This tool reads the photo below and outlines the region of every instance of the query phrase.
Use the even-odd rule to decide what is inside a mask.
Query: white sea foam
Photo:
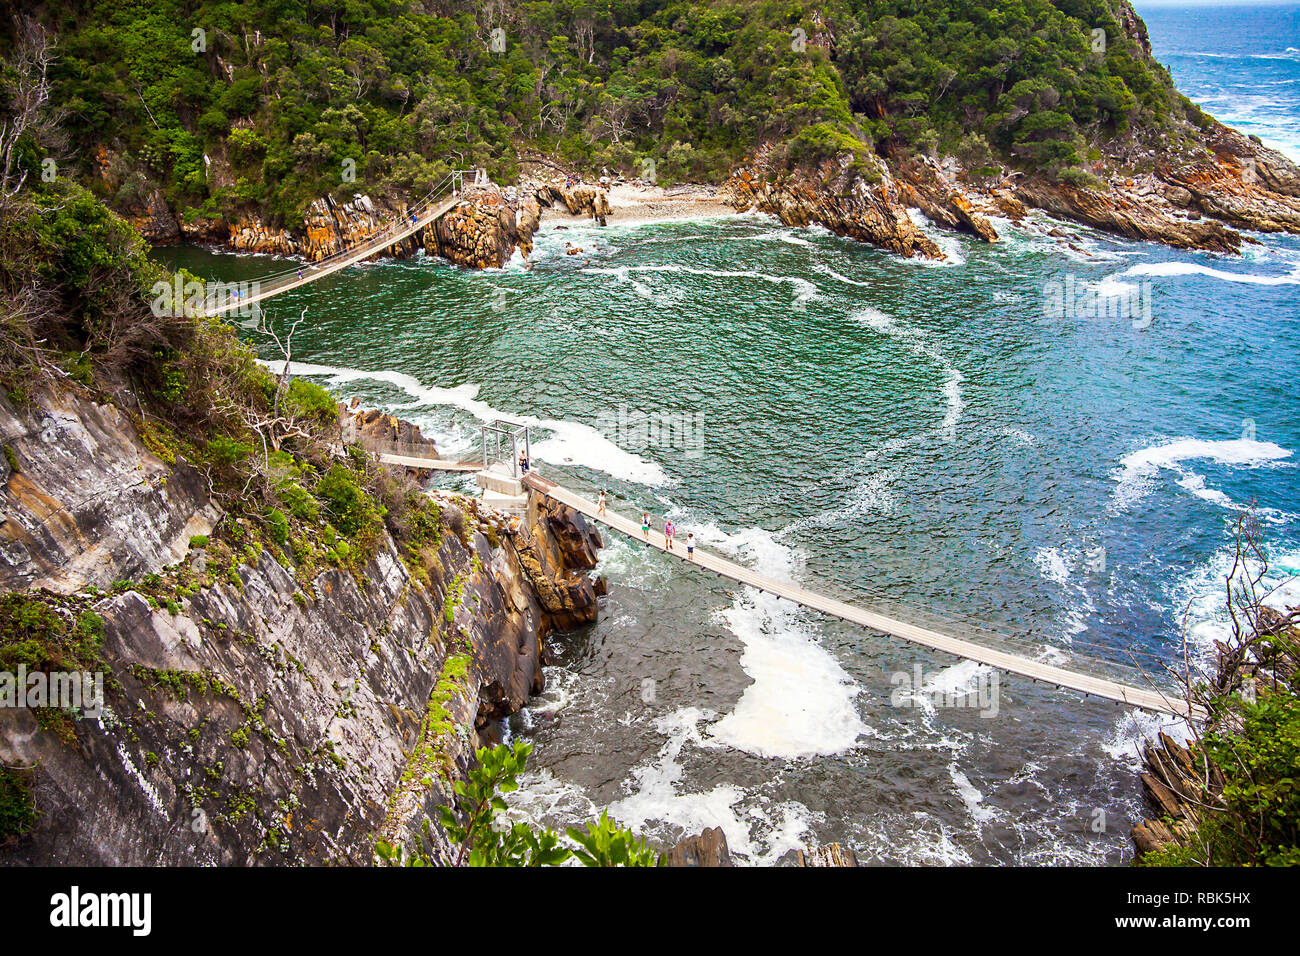
[[[904,259],[901,261],[927,267],[954,267],[966,265],[966,260],[962,252],[962,243],[959,237],[950,232],[936,228],[930,219],[917,209],[909,208],[908,215],[921,231],[937,245],[946,258],[942,260],[932,260],[917,256]]]
[[[1275,444],[1250,439],[1208,440],[1185,438],[1144,448],[1130,454],[1121,460],[1121,470],[1112,476],[1119,484],[1114,496],[1114,505],[1121,509],[1129,507],[1147,493],[1155,476],[1163,469],[1172,470],[1181,477],[1180,485],[1203,499],[1233,507],[1227,496],[1213,489],[1206,488],[1203,479],[1183,468],[1182,462],[1205,458],[1221,464],[1243,467],[1273,466],[1291,456],[1292,452]]]
[[[849,278],[822,264],[815,264],[813,267],[815,271],[825,274],[838,281],[843,283],[861,287],[870,287],[872,283]]]
[[[1232,567],[1232,556],[1225,551],[1216,555],[1183,575],[1170,589],[1170,602],[1180,622],[1186,621],[1186,637],[1193,664],[1203,670],[1210,667],[1215,657],[1216,642],[1227,642],[1232,635],[1232,622],[1226,606],[1225,580]],[[1254,558],[1247,561],[1244,570],[1238,569],[1238,582],[1245,584],[1243,574],[1258,576],[1264,571],[1258,590],[1266,605],[1280,609],[1300,605],[1300,551],[1293,548],[1270,550],[1266,572]]]
[[[362,380],[382,381],[395,386],[411,395],[416,401],[399,409],[427,406],[452,406],[468,413],[484,423],[505,419],[549,432],[548,436],[532,440],[532,450],[536,459],[562,465],[581,465],[636,483],[658,486],[670,483],[668,476],[658,464],[621,448],[593,427],[581,423],[505,413],[478,399],[478,386],[468,383],[451,388],[429,387],[407,374],[389,370],[369,371],[298,362],[292,362],[289,369],[292,375],[328,377],[335,387]],[[266,362],[266,367],[278,370],[283,364]]]
[[[835,657],[818,644],[803,611],[770,595],[746,589],[718,617],[744,645],[740,665],[751,681],[733,710],[708,728],[708,739],[758,756],[789,759],[832,754],[850,749],[868,729],[859,716],[855,702],[859,691]],[[713,524],[697,524],[688,519],[681,521],[681,529],[693,531],[699,541],[778,579],[795,580],[802,567],[802,554],[777,542],[774,533],[754,527],[726,535]]]
[[[963,803],[973,819],[978,823],[986,823],[994,818],[994,811],[988,807],[981,805],[983,800],[983,793],[973,786],[966,775],[957,769],[956,762],[949,764],[948,770],[954,785]]]
[[[892,489],[898,475],[890,469],[866,475],[851,489],[842,508],[825,511],[798,519],[776,533],[775,537],[779,540],[810,528],[823,527],[834,527],[853,522],[867,514],[886,515],[891,513],[897,508],[897,497]]]
[[[1131,710],[1118,720],[1109,739],[1101,742],[1101,749],[1114,760],[1121,761],[1137,770],[1141,762],[1141,753],[1146,744],[1157,742],[1159,733],[1164,733],[1180,743],[1191,738],[1191,730],[1186,721],[1168,715]]]
[[[770,852],[784,852],[792,844],[797,846],[811,819],[811,813],[799,803],[785,802],[760,814],[742,812],[740,805],[747,795],[743,788],[732,784],[721,784],[706,791],[688,792],[683,787],[684,771],[679,759],[685,745],[711,746],[701,735],[700,724],[713,716],[709,711],[686,707],[678,709],[656,721],[655,728],[667,738],[654,761],[632,769],[633,793],[608,807],[611,816],[640,833],[663,833],[664,823],[686,833],[697,833],[708,827],[721,827],[732,854],[762,863]],[[747,817],[772,832],[754,835]],[[773,812],[780,818],[774,829],[771,822]],[[775,845],[769,841],[768,836],[775,836]]]
[[[812,246],[811,242],[795,233],[793,229],[782,229],[747,237],[753,241],[776,241],[799,246]]]
[[[1070,571],[1060,551],[1055,548],[1044,548],[1040,547],[1036,551],[1034,558],[1035,564],[1044,578],[1059,584],[1064,584],[1070,576]]]
[[[834,754],[852,748],[867,729],[859,717],[855,702],[858,691],[840,664],[803,629],[793,610],[779,607],[775,596],[750,594],[719,615],[744,645],[740,666],[752,680],[731,712],[708,728],[713,739],[757,756],[789,759]]]
[[[1300,264],[1295,265],[1291,272],[1285,275],[1261,275],[1256,273],[1225,271],[1198,263],[1172,261],[1138,264],[1103,279],[1097,287],[1098,294],[1109,295],[1125,294],[1133,290],[1133,284],[1119,281],[1126,277],[1178,277],[1192,275],[1201,275],[1225,281],[1265,286],[1295,285],[1300,283]]]
[[[902,325],[892,316],[872,307],[865,307],[852,314],[852,319],[884,335],[890,336],[904,343],[915,353],[936,363],[946,375],[942,388],[946,405],[945,415],[940,427],[946,433],[951,434],[959,422],[965,406],[961,391],[962,375],[953,363],[931,344],[929,337],[916,329]]]

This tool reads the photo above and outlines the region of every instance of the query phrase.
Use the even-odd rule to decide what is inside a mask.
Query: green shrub
[[[338,420],[338,412],[337,401],[333,395],[321,386],[301,378],[295,378],[291,382],[284,399],[285,410],[296,417],[306,418],[319,425],[330,425]]]
[[[1181,866],[1192,865],[1245,866],[1255,865],[1300,866],[1300,698],[1285,690],[1263,696],[1257,703],[1235,702],[1239,712],[1239,727],[1232,730],[1219,730],[1207,736],[1203,745],[1211,763],[1223,773],[1224,785],[1212,807],[1201,811],[1194,838],[1166,846],[1141,858],[1147,866]]]
[[[251,444],[239,441],[226,435],[217,435],[208,440],[207,453],[210,459],[219,467],[230,468],[246,460],[252,455],[254,448]]]
[[[282,546],[289,544],[290,534],[290,529],[288,520],[284,513],[276,508],[271,508],[266,515],[266,522],[271,539]]]
[[[498,828],[494,823],[497,813],[507,808],[500,794],[518,790],[517,777],[524,772],[532,744],[518,738],[512,746],[482,747],[475,753],[479,764],[468,772],[467,780],[455,782],[456,808],[439,807],[441,825],[456,848],[455,865],[484,866],[558,866],[576,854],[560,843],[557,833],[547,828],[535,828],[523,823]],[[599,822],[588,825],[586,832],[570,828],[569,835],[580,847],[575,856],[586,866],[660,866],[659,854],[628,831],[619,827],[603,813]],[[387,844],[376,846],[379,858],[396,863],[401,855]]]
[[[345,466],[336,463],[315,487],[315,494],[323,503],[333,525],[342,534],[349,537],[356,537],[364,531],[375,527],[382,517],[382,512],[362,487],[357,474]]]

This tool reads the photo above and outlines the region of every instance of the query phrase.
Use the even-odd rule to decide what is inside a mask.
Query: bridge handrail
[[[414,216],[417,220],[429,209],[449,198],[463,192],[464,176],[470,170],[454,170],[439,180],[430,192],[419,201],[409,206],[400,214],[391,218],[381,227],[357,242],[342,248],[320,259],[264,276],[260,276],[253,280],[263,287],[259,299],[266,296],[266,286],[273,286],[280,281],[291,278],[296,280],[300,273],[304,276],[310,273],[318,272],[344,258],[354,255],[365,246],[390,236],[395,236],[403,230],[397,226]],[[383,243],[375,246],[376,252],[390,243]]]
[[[361,246],[392,233],[400,231],[394,228],[399,222],[403,222],[411,215],[427,208],[449,190],[454,190],[457,180],[461,180],[465,171],[457,170],[446,175],[433,187],[429,193],[399,216],[390,219],[378,229],[351,246],[347,246],[324,257],[306,264],[307,269],[316,270],[338,259],[352,254]],[[300,270],[296,267],[264,277],[261,281],[273,280],[296,274]]]
[[[1157,693],[1179,694],[1175,689],[1160,690],[1158,684],[1167,684],[1170,678],[1163,668],[1175,662],[1162,660],[1151,652],[1138,650],[1131,665],[1110,657],[1124,650],[1077,639],[1064,646],[1044,638],[1019,637],[979,624],[945,615],[926,612],[913,605],[862,594],[859,590],[834,579],[820,578],[816,589],[829,598],[861,606],[864,599],[869,607],[902,620],[913,620],[919,625],[951,633],[971,643],[1031,660],[1049,648],[1082,665],[1111,671],[1112,676],[1103,679],[1118,679],[1137,688],[1148,685]],[[590,479],[549,461],[537,463],[541,474],[559,474],[569,488],[594,485]],[[1084,646],[1097,647],[1098,657],[1088,653]]]

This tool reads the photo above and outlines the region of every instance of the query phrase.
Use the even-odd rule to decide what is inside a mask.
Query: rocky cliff
[[[259,544],[245,519],[221,511],[200,471],[141,438],[129,415],[112,405],[71,394],[18,408],[0,400],[0,590],[30,620],[94,622],[93,667],[106,673],[103,713],[72,720],[50,708],[0,708],[0,762],[26,776],[36,815],[31,831],[0,844],[0,861],[13,864],[192,864],[367,863],[380,834],[400,843],[430,840],[435,857],[445,850],[438,828],[421,828],[497,718],[518,710],[541,685],[545,635],[595,620],[597,590],[588,576],[600,540],[579,515],[553,505],[533,506],[521,521],[480,508],[474,499],[441,495],[436,543],[413,558],[386,536],[363,567],[314,569]]]
[[[755,209],[774,215],[787,225],[802,226],[819,223],[837,234],[879,246],[904,256],[943,259],[940,249],[909,217],[901,189],[883,161],[871,156],[872,169],[865,173],[845,157],[841,162],[827,161],[814,170],[797,169],[787,173],[778,172],[765,154],[760,154],[752,165],[737,169],[724,187],[724,197],[739,210]]]
[[[1175,247],[1234,253],[1252,240],[1249,232],[1300,232],[1300,169],[1281,154],[1207,118],[1202,147],[1163,154],[1128,143],[1115,145],[1115,154],[1095,164],[1096,182],[1076,184],[1039,175],[1005,171],[991,179],[974,176],[952,158],[913,157],[893,165],[872,156],[874,169],[864,171],[845,156],[840,163],[828,162],[814,169],[780,170],[761,153],[752,164],[738,168],[724,188],[730,203],[740,210],[754,208],[774,215],[789,225],[819,224],[840,235],[858,239],[904,256],[943,259],[942,251],[908,218],[908,208],[917,209],[936,225],[993,242],[999,238],[990,216],[1019,220],[1032,208],[1130,239],[1152,241]]]

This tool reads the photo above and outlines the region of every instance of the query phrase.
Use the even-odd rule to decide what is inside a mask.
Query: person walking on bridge
[[[695,546],[695,539],[693,533],[688,533],[686,541],[686,548],[688,560],[693,561]]]
[[[648,512],[643,512],[643,515],[641,527],[643,538],[648,541],[649,539],[649,533],[651,526],[651,520]]]
[[[666,517],[664,527],[664,533],[667,550],[673,551],[673,538],[675,531],[675,526],[672,520]]]
[[[602,489],[599,494],[598,505],[598,516],[606,516],[606,492]]]

